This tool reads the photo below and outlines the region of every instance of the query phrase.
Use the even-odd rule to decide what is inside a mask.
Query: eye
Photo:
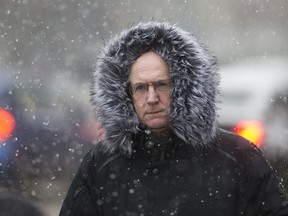
[[[137,94],[145,92],[147,89],[147,84],[143,83],[138,83],[133,85],[132,84],[132,88],[133,92]]]
[[[168,81],[162,80],[164,81],[159,81],[154,84],[155,88],[158,90],[162,91],[166,91],[170,89],[170,82]]]

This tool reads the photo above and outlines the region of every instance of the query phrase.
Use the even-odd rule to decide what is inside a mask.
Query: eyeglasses
[[[155,91],[159,93],[160,92],[165,92],[170,91],[171,87],[171,82],[168,80],[161,80],[159,81],[153,82],[150,84],[146,83],[142,83],[130,84],[129,88],[131,95],[141,95],[145,94],[148,90],[149,86],[153,86],[154,90]]]

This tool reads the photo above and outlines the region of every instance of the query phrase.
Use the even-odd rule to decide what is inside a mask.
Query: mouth
[[[156,111],[150,111],[145,113],[146,118],[150,119],[161,118],[163,117],[164,113],[162,110],[158,110]]]
[[[153,115],[163,112],[159,110],[159,111],[148,112],[145,114],[152,115]]]

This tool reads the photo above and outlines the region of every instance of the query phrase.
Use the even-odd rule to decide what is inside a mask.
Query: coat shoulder
[[[114,163],[112,162],[116,161],[123,156],[120,152],[110,152],[105,149],[100,142],[91,148],[87,153],[83,159],[83,160],[80,166],[78,174],[82,175],[82,177],[88,176],[88,172],[89,174],[93,169],[92,173],[96,174],[102,171],[104,167],[105,167],[109,164]]]
[[[219,153],[226,157],[227,157],[239,165],[243,169],[248,168],[254,165],[261,168],[262,171],[271,169],[262,152],[256,145],[244,138],[232,132],[221,129],[219,129],[218,134],[216,140],[216,148]]]
[[[258,151],[261,155],[261,151],[253,143],[246,139],[234,133],[223,129],[219,129],[217,135],[216,141],[217,143],[217,147],[224,149],[228,151],[238,150],[239,151],[253,150]]]

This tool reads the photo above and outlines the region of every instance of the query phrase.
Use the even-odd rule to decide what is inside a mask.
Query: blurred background
[[[156,20],[164,20],[177,25],[197,36],[217,57],[222,78],[219,111],[219,124],[223,127],[241,134],[255,142],[265,153],[284,185],[288,184],[288,164],[286,151],[288,147],[288,110],[287,106],[288,86],[287,75],[288,39],[288,0],[241,0],[237,1],[223,0],[204,0],[198,1],[176,0],[127,0],[123,1],[101,0],[0,0],[0,191],[10,191],[33,200],[48,216],[57,214],[73,177],[84,155],[97,141],[97,126],[93,120],[93,115],[89,100],[89,78],[92,66],[100,49],[107,40],[123,29],[141,21]]]

